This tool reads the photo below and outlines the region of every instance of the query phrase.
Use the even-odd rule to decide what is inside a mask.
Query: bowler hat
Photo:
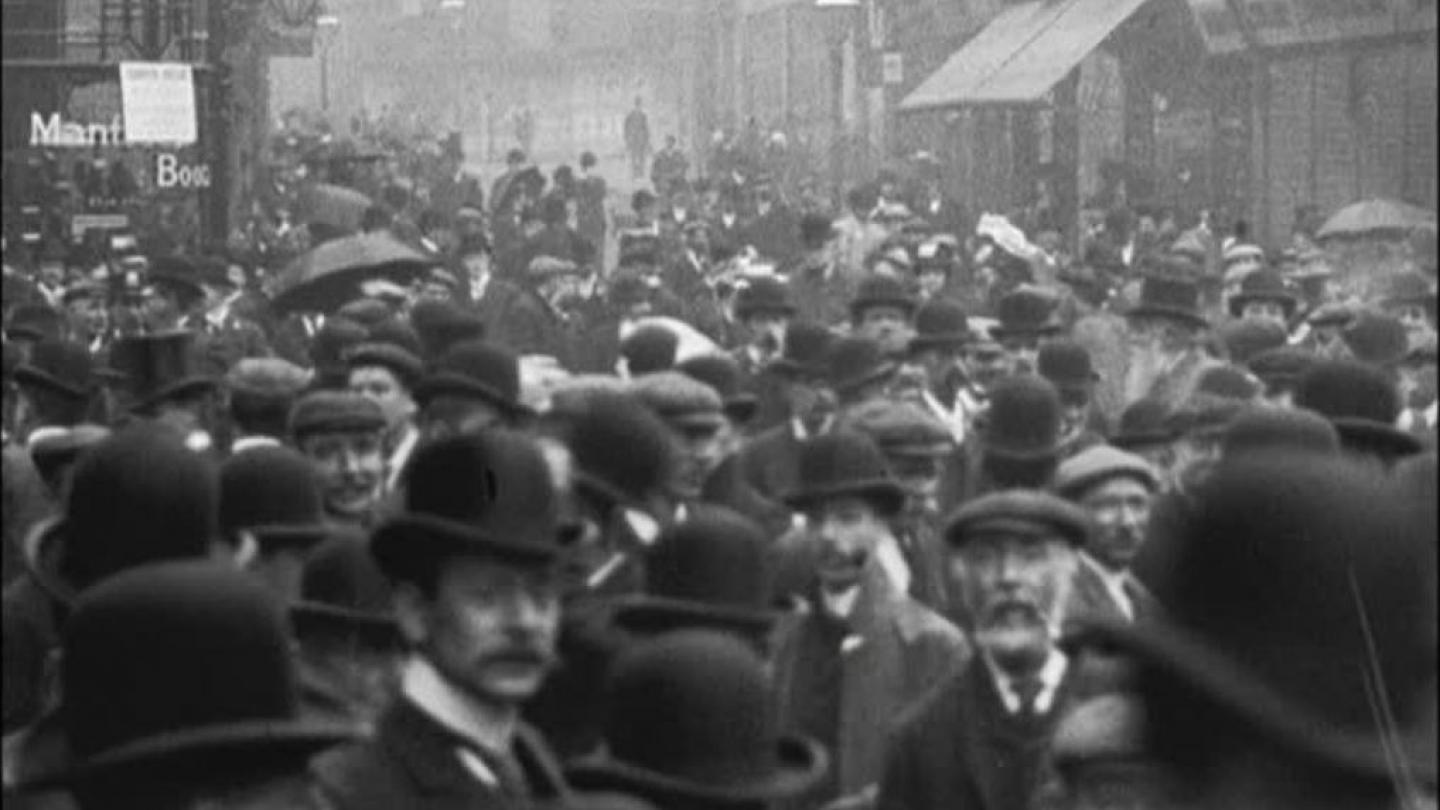
[[[1038,288],[1022,287],[1003,296],[996,305],[997,325],[991,329],[991,335],[1000,341],[1010,337],[1030,337],[1052,335],[1062,331],[1062,326],[1056,318],[1058,299]]]
[[[1130,318],[1160,318],[1180,323],[1193,328],[1202,329],[1208,327],[1208,322],[1200,311],[1200,289],[1196,282],[1188,278],[1151,274],[1142,279],[1139,303],[1125,314]]]
[[[1390,277],[1384,287],[1379,305],[1386,310],[1407,305],[1418,305],[1424,307],[1433,319],[1436,313],[1437,294],[1433,282],[1420,273],[1411,271],[1398,273]]]
[[[328,535],[329,529],[325,519],[320,486],[311,462],[299,452],[284,446],[273,445],[249,448],[230,457],[220,466],[219,529],[224,536],[233,537],[242,532],[249,532],[263,545],[309,546],[318,543]]]
[[[384,342],[366,342],[354,346],[345,353],[345,359],[350,370],[362,367],[379,367],[389,370],[406,389],[412,389],[419,383],[424,371],[422,361],[408,350],[392,343]]]
[[[1226,427],[1221,442],[1222,457],[1231,459],[1248,452],[1274,452],[1283,450],[1306,451],[1322,454],[1336,454],[1341,448],[1338,432],[1325,418],[1307,409],[1282,409],[1252,406],[1238,414]]]
[[[1282,346],[1263,351],[1251,357],[1247,365],[1251,373],[1261,380],[1268,388],[1292,387],[1318,359],[1314,353],[1297,346]]]
[[[676,460],[669,429],[652,411],[627,394],[601,390],[588,395],[583,407],[575,410],[561,428],[561,437],[571,452],[576,488],[592,496],[615,505],[643,506],[651,495],[669,484],[675,472]]]
[[[1091,520],[1087,512],[1066,500],[1044,491],[1020,488],[992,492],[969,502],[954,511],[946,520],[944,535],[946,543],[953,548],[961,546],[980,536],[995,533],[1031,536],[1044,532],[1052,533],[1074,546],[1083,546],[1090,532]]]
[[[767,541],[759,526],[731,509],[707,505],[694,511],[683,521],[666,530],[646,558],[646,592],[642,595],[622,600],[616,607],[615,622],[624,629],[649,635],[685,628],[709,628],[755,636],[768,632],[779,616],[769,603],[772,574]]]
[[[72,399],[82,399],[90,395],[93,385],[93,361],[89,349],[84,345],[71,341],[46,339],[39,342],[32,347],[28,360],[13,371],[16,384],[32,386],[59,393]]]
[[[1051,382],[1061,394],[1063,398],[1076,392],[1088,394],[1100,377],[1093,366],[1089,350],[1078,342],[1066,339],[1058,339],[1045,342],[1040,346],[1036,360],[1036,370],[1038,374]]]
[[[754,394],[744,390],[743,373],[734,358],[727,354],[707,354],[693,357],[679,364],[677,370],[712,387],[721,397],[724,410],[727,416],[736,423],[746,423],[753,417],[758,406],[758,398]]]
[[[452,395],[480,399],[511,415],[529,414],[532,410],[520,401],[520,375],[518,358],[511,350],[479,340],[469,340],[453,346],[435,362],[414,392],[415,399],[422,408],[437,395]]]
[[[204,291],[199,281],[199,272],[193,262],[188,258],[173,255],[154,258],[147,274],[147,281],[168,291],[179,299],[182,306],[186,307],[204,297]]]
[[[771,705],[771,687],[761,657],[744,642],[723,634],[701,630],[686,630],[641,642],[622,654],[609,677],[602,752],[582,759],[566,770],[568,779],[575,788],[618,790],[635,793],[666,807],[688,802],[766,803],[800,795],[821,780],[829,763],[821,745],[807,738],[779,735]]]
[[[1159,481],[1156,471],[1146,460],[1138,456],[1111,446],[1102,444],[1093,446],[1062,462],[1057,470],[1053,486],[1054,491],[1062,497],[1073,500],[1083,498],[1086,492],[1096,485],[1115,478],[1130,478],[1138,481],[1152,491],[1158,487]]]
[[[759,276],[747,280],[746,284],[740,288],[735,298],[734,311],[736,319],[742,322],[756,314],[776,314],[788,316],[794,315],[796,308],[791,300],[788,285],[779,279],[769,276]]]
[[[1240,365],[1248,365],[1251,359],[1260,354],[1286,347],[1288,340],[1288,332],[1284,326],[1268,320],[1243,319],[1228,323],[1221,327],[1219,336],[1225,348],[1231,362]]]
[[[1398,388],[1385,372],[1375,367],[1351,361],[1333,360],[1318,363],[1299,380],[1295,396],[1295,405],[1315,411],[1329,420],[1335,427],[1345,447],[1391,459],[1420,453],[1422,446],[1419,438],[1395,426],[1403,408]]]
[[[289,614],[297,634],[303,636],[332,629],[361,633],[386,645],[399,645],[400,639],[399,628],[393,612],[391,586],[369,552],[363,537],[341,533],[332,535],[307,553],[302,569],[299,600],[290,605]]]
[[[121,791],[128,778],[144,780],[169,772],[171,784],[180,775],[214,773],[228,765],[243,767],[257,757],[299,768],[312,753],[357,736],[355,727],[300,718],[295,672],[283,610],[262,585],[233,568],[206,561],[157,563],[120,574],[82,596],[65,629],[63,680],[64,705],[59,711],[68,745],[67,762],[49,774],[40,775],[24,787],[102,786]]]
[[[1391,367],[1403,361],[1409,347],[1407,331],[1398,318],[1369,311],[1363,311],[1346,325],[1341,334],[1343,340],[1356,360],[1378,367]]]
[[[806,510],[821,501],[844,497],[859,497],[869,501],[883,514],[899,513],[905,499],[904,490],[890,473],[880,450],[869,436],[844,429],[817,437],[802,443],[799,452],[796,485],[782,500],[796,510]]]
[[[831,347],[828,360],[827,377],[831,389],[842,395],[848,394],[869,384],[887,378],[898,371],[900,365],[887,357],[883,347],[877,342],[866,338],[853,336],[838,339]]]
[[[428,300],[418,302],[412,307],[410,316],[412,325],[419,337],[423,348],[424,359],[432,362],[444,354],[453,346],[459,343],[482,338],[485,334],[485,324],[479,317],[454,302]]]
[[[907,457],[945,457],[954,452],[956,445],[955,438],[946,425],[921,406],[913,402],[878,399],[861,405],[846,415],[845,426],[870,437],[888,458]]]
[[[984,454],[1019,460],[1057,459],[1061,446],[1061,404],[1058,391],[1047,379],[1034,375],[1018,375],[999,380],[992,388],[983,430]]]
[[[818,378],[826,376],[828,362],[835,339],[834,334],[821,325],[803,321],[790,323],[786,330],[782,354],[769,365],[769,369],[788,376]]]
[[[1099,622],[1079,632],[1072,646],[1109,645],[1139,658],[1138,686],[1149,720],[1149,743],[1163,761],[1201,760],[1213,752],[1196,747],[1226,739],[1210,732],[1239,721],[1246,736],[1258,735],[1331,771],[1388,781],[1402,765],[1425,781],[1433,778],[1436,761],[1406,751],[1407,732],[1433,694],[1434,634],[1433,545],[1433,522],[1422,517],[1426,505],[1366,467],[1340,457],[1293,451],[1252,454],[1223,462],[1193,496],[1195,505],[1163,529],[1176,554],[1175,564],[1157,573],[1153,588],[1168,610],[1165,617],[1146,626]]]
[[[1248,405],[1255,401],[1261,392],[1258,382],[1244,369],[1235,366],[1219,365],[1208,369],[1200,375],[1192,392],[1169,416],[1169,423],[1180,434],[1200,435],[1219,432]]]
[[[396,346],[418,358],[423,354],[424,348],[418,334],[408,322],[400,317],[389,317],[368,327],[367,343],[378,343]]]
[[[915,314],[915,334],[908,347],[913,352],[934,348],[956,348],[968,342],[971,337],[966,313],[958,303],[945,299],[932,299],[921,306]]]
[[[111,346],[110,363],[126,377],[133,410],[144,412],[165,401],[217,388],[217,380],[201,372],[194,334],[185,330],[162,333],[122,337]]]
[[[369,398],[346,391],[317,390],[304,395],[293,404],[289,417],[289,433],[296,443],[315,433],[378,432],[386,426],[386,420],[380,406]]]
[[[380,567],[391,579],[405,581],[417,579],[437,560],[456,555],[481,555],[529,565],[550,563],[558,554],[557,497],[549,467],[537,442],[526,436],[500,428],[479,434],[448,437],[420,447],[410,461],[404,511],[384,522],[371,537],[370,549]]]
[[[887,275],[871,275],[861,280],[849,305],[852,319],[859,321],[867,309],[877,307],[892,307],[900,310],[908,316],[914,313],[917,305],[916,300],[901,280]]]
[[[311,341],[309,349],[311,364],[319,375],[328,379],[338,371],[342,379],[338,381],[340,387],[346,386],[343,377],[346,370],[344,355],[349,348],[365,341],[368,336],[366,328],[355,321],[337,316],[326,319]],[[333,379],[330,384],[335,385]]]
[[[72,475],[64,522],[65,546],[60,570],[69,582],[80,589],[119,571],[155,560],[204,556],[217,530],[218,484],[214,462],[189,450],[178,435],[163,426],[141,423],[118,432],[83,454]]]
[[[680,337],[672,330],[657,324],[643,324],[622,340],[620,346],[620,354],[626,361],[626,366],[632,377],[670,369],[674,366]]]
[[[37,341],[48,338],[60,339],[62,330],[62,320],[59,311],[45,303],[29,303],[15,306],[5,326],[5,337],[11,340],[26,340]]]
[[[668,424],[676,426],[691,426],[718,427],[724,423],[723,405],[719,395],[714,389],[677,371],[663,371],[642,376],[632,381],[630,389],[636,399],[647,407]]]

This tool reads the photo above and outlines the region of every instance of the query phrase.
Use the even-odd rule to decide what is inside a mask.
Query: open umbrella
[[[345,237],[322,244],[297,259],[276,276],[268,291],[277,310],[329,312],[360,295],[362,282],[376,278],[383,278],[405,285],[436,264],[434,259],[384,233],[371,233]]]
[[[320,224],[335,228],[344,233],[354,233],[359,232],[364,212],[374,204],[368,196],[356,190],[332,184],[315,184],[301,189],[297,205],[299,221],[306,224]]]
[[[1331,216],[1317,232],[1319,238],[1352,238],[1390,233],[1402,236],[1415,228],[1427,225],[1433,226],[1436,220],[1434,212],[1399,201],[1372,198],[1346,206]]]

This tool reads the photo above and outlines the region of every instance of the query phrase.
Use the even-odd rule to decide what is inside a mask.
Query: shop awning
[[[1038,103],[1048,92],[1148,0],[1033,0],[1007,8],[912,92],[899,106],[903,112],[954,106]]]

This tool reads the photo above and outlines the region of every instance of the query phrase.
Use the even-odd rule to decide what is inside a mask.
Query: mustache
[[[1021,613],[1038,623],[1043,623],[1045,619],[1043,613],[1038,605],[1028,600],[1018,599],[1005,599],[993,603],[985,607],[981,614],[981,625],[992,625],[998,623],[1007,613]]]
[[[541,646],[537,644],[516,644],[485,656],[482,660],[482,664],[516,664],[533,666],[539,668],[548,669],[558,663],[558,656],[552,651]]]

